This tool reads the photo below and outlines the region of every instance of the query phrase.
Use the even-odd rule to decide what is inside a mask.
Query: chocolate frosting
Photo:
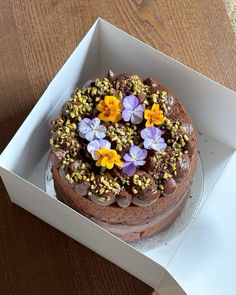
[[[123,208],[127,207],[131,204],[132,200],[132,198],[131,194],[130,194],[126,191],[122,190],[118,196],[116,197],[116,201],[119,207]]]
[[[165,182],[163,193],[164,196],[167,196],[173,193],[174,193],[174,192],[176,189],[177,185],[174,179],[172,178],[168,178]]]
[[[190,160],[188,155],[186,154],[185,153],[182,157],[182,158],[177,164],[177,169],[176,171],[177,173],[175,177],[176,180],[179,181],[185,178],[189,172],[190,170]]]

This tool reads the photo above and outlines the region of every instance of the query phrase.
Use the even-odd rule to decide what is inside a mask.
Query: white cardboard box
[[[178,294],[236,294],[236,237],[235,233],[236,221],[236,190],[235,181],[236,159],[236,93],[198,73],[125,33],[103,20],[98,19],[50,84],[45,92],[0,157],[0,174],[12,201],[96,252],[131,273],[157,290],[161,295]],[[49,196],[45,191],[44,177],[49,147],[49,121],[56,116],[65,100],[69,98],[77,83],[83,83],[92,77],[104,75],[109,67],[116,73],[133,72],[145,77],[153,76],[158,78],[162,84],[172,89],[181,100],[192,117],[195,126],[199,133],[199,147],[204,179],[204,185],[201,204],[195,217],[178,237],[163,246],[144,251],[140,251],[114,236],[61,202]]]

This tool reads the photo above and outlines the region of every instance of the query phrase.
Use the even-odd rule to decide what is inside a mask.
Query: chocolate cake
[[[157,79],[151,77],[144,79],[135,74],[124,74],[116,75],[109,70],[107,77],[90,80],[81,88],[76,89],[72,97],[65,103],[59,116],[51,122],[51,136],[50,141],[53,179],[58,198],[76,210],[115,235],[127,241],[135,240],[152,235],[168,227],[181,212],[189,196],[191,182],[195,171],[197,158],[196,138],[191,119],[180,102],[171,91],[161,86]]]

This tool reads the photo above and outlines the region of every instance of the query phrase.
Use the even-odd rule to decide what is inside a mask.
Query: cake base
[[[125,241],[134,241],[151,236],[158,232],[160,232],[164,230],[170,226],[180,214],[184,207],[189,197],[190,189],[189,189],[179,202],[175,206],[171,212],[165,212],[155,217],[147,219],[145,222],[138,224],[134,225],[114,224],[104,222],[86,214],[83,214],[91,220],[108,231]],[[57,193],[57,198],[61,201],[70,206],[70,204]]]
[[[134,241],[151,236],[158,232],[160,232],[164,230],[173,223],[180,214],[186,203],[189,197],[190,191],[189,189],[183,197],[176,205],[172,212],[165,212],[162,214],[152,218],[146,220],[146,222],[134,225],[111,224],[95,219],[97,218],[88,217],[93,221],[118,237],[126,241]]]

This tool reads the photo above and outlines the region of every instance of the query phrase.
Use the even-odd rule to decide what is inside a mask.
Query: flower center
[[[113,158],[114,158],[112,154],[108,152],[108,153],[105,154],[104,157],[107,157],[109,161],[113,160]]]
[[[153,145],[158,145],[158,143],[157,139],[154,139],[153,143],[155,144]]]
[[[153,124],[154,119],[155,119],[153,115],[150,114],[149,120],[151,124],[152,122]]]

